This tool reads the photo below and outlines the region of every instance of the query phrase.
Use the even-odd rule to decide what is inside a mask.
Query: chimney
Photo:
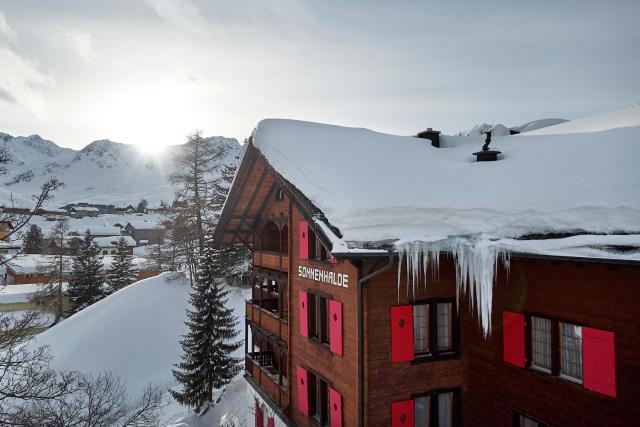
[[[416,137],[431,140],[431,144],[433,147],[440,148],[440,143],[439,139],[440,131],[433,130],[430,126],[427,130],[417,133]]]
[[[501,154],[501,151],[493,150],[490,149],[489,146],[491,142],[491,130],[484,132],[486,136],[485,143],[482,148],[482,150],[474,153],[472,153],[476,156],[477,162],[494,161],[498,161],[498,155]]]

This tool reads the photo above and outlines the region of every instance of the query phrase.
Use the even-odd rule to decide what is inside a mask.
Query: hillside
[[[171,202],[174,197],[174,189],[166,177],[173,171],[172,156],[182,150],[183,145],[171,146],[154,153],[144,153],[134,145],[123,144],[107,140],[94,141],[80,150],[74,150],[62,147],[37,135],[15,137],[5,133],[0,133],[0,146],[5,146],[11,158],[7,166],[8,175],[0,176],[0,204],[13,203],[19,206],[32,206],[31,195],[37,193],[40,186],[51,177],[57,178],[66,184],[57,193],[50,207],[58,207],[69,203],[84,202],[122,205],[135,204],[142,198],[148,199],[150,206],[158,206],[160,201]],[[217,137],[206,138],[207,142],[219,148],[222,152],[220,165],[236,163],[240,154],[241,146],[236,139]]]
[[[164,273],[158,276],[138,282],[113,294],[37,336],[32,345],[49,345],[53,356],[53,367],[62,370],[76,370],[86,373],[112,372],[126,382],[128,392],[132,398],[137,398],[148,383],[156,384],[165,389],[177,385],[171,373],[174,364],[180,361],[181,350],[179,342],[185,331],[186,310],[189,306],[189,294],[191,290],[188,281],[182,275],[174,273]],[[229,304],[239,319],[243,317],[245,292],[234,287],[229,295]],[[187,410],[174,402],[164,410],[166,421]],[[215,412],[219,417],[226,411],[232,411],[238,402],[228,402],[220,405]],[[244,348],[240,348],[234,355],[240,358],[243,354]],[[230,392],[237,387],[232,384]]]

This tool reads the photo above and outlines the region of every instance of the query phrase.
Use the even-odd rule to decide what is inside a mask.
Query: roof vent
[[[491,130],[484,132],[486,136],[485,143],[483,146],[481,151],[473,153],[476,157],[478,162],[489,161],[494,161],[498,160],[498,154],[501,154],[501,151],[493,150],[488,149],[491,142]]]
[[[440,148],[440,143],[439,139],[440,131],[433,130],[430,126],[427,130],[417,133],[416,137],[431,140],[431,144],[433,147]]]

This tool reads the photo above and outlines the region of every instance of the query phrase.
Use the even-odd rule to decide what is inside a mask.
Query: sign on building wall
[[[349,282],[349,275],[344,273],[338,273],[313,267],[298,266],[298,276],[304,278],[341,287],[348,288]]]

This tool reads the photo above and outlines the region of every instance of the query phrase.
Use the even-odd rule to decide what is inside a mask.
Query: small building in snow
[[[129,221],[124,229],[124,234],[131,236],[136,241],[137,245],[148,244],[163,244],[165,231],[162,226],[155,222],[143,221]]]

